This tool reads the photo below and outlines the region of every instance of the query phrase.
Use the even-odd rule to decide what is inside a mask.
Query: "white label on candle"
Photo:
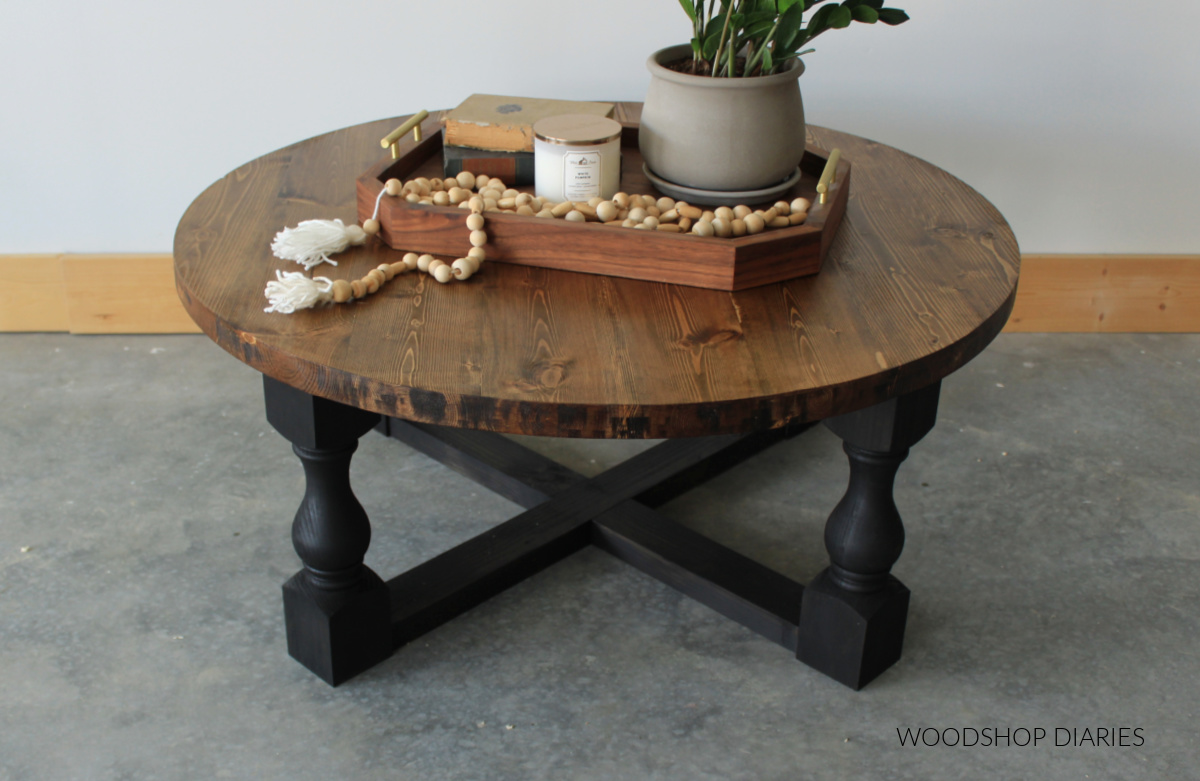
[[[601,194],[601,155],[597,152],[569,152],[564,155],[563,160],[564,169],[563,174],[564,178],[563,187],[564,199],[572,201],[585,201]]]

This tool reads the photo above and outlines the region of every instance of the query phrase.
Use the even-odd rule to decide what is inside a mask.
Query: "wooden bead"
[[[777,211],[773,207],[761,212],[756,212],[763,218],[764,222],[768,224],[775,219],[778,215]]]
[[[377,268],[371,270],[363,277],[368,280],[374,280],[378,287],[382,287],[387,281],[386,273]]]
[[[467,257],[479,261],[481,264],[486,258],[486,249],[483,247],[473,247],[467,252]]]
[[[603,201],[595,206],[596,215],[601,222],[606,223],[613,221],[616,218],[619,211],[616,204],[610,201]]]
[[[448,194],[450,203],[454,205],[458,205],[468,200],[471,196],[469,191],[457,186],[449,188]]]
[[[677,210],[671,209],[661,213],[659,216],[660,223],[674,223],[678,221],[679,217]]]
[[[417,269],[423,272],[428,272],[429,266],[436,258],[429,254],[421,254],[417,261]]]
[[[449,194],[443,191],[438,191],[434,193],[433,200],[433,204],[440,206],[446,206],[450,205],[450,201]]]
[[[744,220],[739,218],[734,218],[730,223],[732,237],[738,237],[744,236],[748,233],[746,224]]]
[[[503,191],[502,196],[504,198],[510,198],[514,199],[521,194],[518,190],[511,188],[507,188]]]
[[[486,195],[483,199],[484,205],[484,211],[493,211],[498,208],[496,199],[491,197],[486,197]]]
[[[362,280],[366,294],[373,294],[380,288],[381,284],[377,277],[371,276],[367,276]]]
[[[790,207],[792,213],[799,212],[803,212],[807,213],[811,207],[811,200],[804,198],[796,198],[791,202]]]
[[[404,255],[402,261],[406,268],[410,271],[418,268],[418,261],[419,257],[417,253],[409,252]]]
[[[475,189],[479,191],[486,187],[490,180],[489,176],[485,174],[481,174],[475,176]]]
[[[703,237],[710,237],[714,235],[714,229],[711,221],[699,220],[692,224],[691,233]]]
[[[352,297],[356,299],[362,299],[367,293],[365,283],[361,280],[354,280],[350,282],[352,293]]]
[[[466,279],[473,275],[478,270],[479,266],[478,262],[468,257],[469,258],[461,258],[455,261],[451,266],[453,274],[457,279],[461,281]]]
[[[655,205],[662,212],[673,210],[675,208],[676,204],[675,200],[665,196],[658,199]]]
[[[403,186],[402,182],[398,179],[394,178],[389,178],[385,184],[385,190],[387,195],[395,197],[401,194]]]
[[[411,269],[403,262],[397,262],[389,265],[392,274],[392,278],[406,273]]]
[[[765,221],[762,216],[756,213],[750,213],[743,218],[748,234],[753,235],[760,233],[765,229]]]
[[[690,218],[681,216],[678,221],[677,225],[678,224],[683,232],[689,232],[693,225],[694,221]]]
[[[499,177],[491,177],[486,184],[487,187],[500,190],[502,192],[507,189],[505,184]]]
[[[448,189],[446,187],[443,179],[437,177],[430,179],[430,187],[434,192],[441,191]]]
[[[768,227],[773,228],[779,228],[788,227],[790,224],[789,217],[780,215],[767,223]]]
[[[436,281],[443,284],[450,282],[454,277],[453,270],[450,265],[443,263],[432,270],[431,274]]]
[[[579,212],[584,215],[585,218],[591,220],[597,220],[598,218],[595,208],[584,202],[576,202],[574,205],[575,209],[574,210]]]
[[[640,208],[644,208],[644,201],[642,196],[637,194],[633,194],[628,197],[627,208],[631,209]]]
[[[733,210],[736,218],[744,220],[747,215],[748,215],[754,212],[749,206],[743,205],[736,205]]]
[[[365,220],[362,227],[365,233],[372,236],[378,234],[381,228],[379,221],[372,218]]]
[[[659,223],[656,229],[657,231],[677,233],[681,233],[682,230],[678,224],[672,223]]]
[[[552,207],[551,211],[554,217],[565,217],[567,213],[568,213],[574,209],[574,204],[569,201],[565,201]]]
[[[544,208],[534,216],[541,218],[548,218],[553,219],[554,215],[552,210],[548,208]]]
[[[528,204],[517,205],[516,213],[523,216],[534,216],[535,212],[533,208]]]
[[[715,209],[714,212],[715,216],[728,222],[731,222],[735,217],[733,209],[727,206],[722,206]]]
[[[572,221],[583,222],[587,220],[584,214],[576,210],[571,210],[565,215],[564,219],[567,221]]]
[[[623,192],[619,192],[613,196],[613,202],[621,209],[628,209],[629,207],[630,196]]]
[[[414,180],[420,189],[421,193],[426,195],[432,193],[432,181],[424,177],[419,177]]]
[[[473,196],[468,200],[469,207],[473,213],[478,214],[483,212],[485,208],[484,198],[478,196]]]
[[[497,204],[500,209],[515,209],[516,205],[515,197],[503,197],[497,201]]]
[[[796,225],[803,224],[807,218],[807,212],[803,211],[793,211],[788,217],[790,225]]]
[[[519,193],[515,198],[515,202],[518,207],[524,205],[531,205],[535,199],[533,196],[528,193]]]
[[[655,229],[660,225],[658,218],[654,216],[647,216],[643,223],[646,227]]]
[[[773,206],[778,216],[786,216],[790,215],[791,210],[789,202],[783,201],[782,200],[776,202]]]
[[[731,221],[725,219],[717,216],[711,223],[714,235],[721,238],[727,238],[731,237],[732,233]]]
[[[700,219],[703,214],[702,209],[685,204],[681,207],[678,203],[676,206],[676,210],[680,216],[688,218],[694,221]]]
[[[488,240],[487,234],[482,230],[472,230],[469,236],[470,243],[474,246],[478,247],[486,244]]]
[[[472,172],[464,170],[458,173],[455,178],[460,187],[468,190],[472,190],[476,187],[477,180],[475,176]]]
[[[622,227],[633,228],[640,224],[632,219],[627,218],[621,222]]]
[[[332,295],[335,303],[344,303],[350,300],[353,296],[353,291],[351,283],[343,279],[340,279],[333,282],[332,287]]]
[[[638,206],[629,210],[628,219],[632,220],[636,223],[642,223],[649,215],[645,208]]]
[[[429,262],[427,269],[427,273],[433,274],[437,268],[441,266],[448,265],[442,259],[435,258]]]
[[[478,230],[482,230],[485,224],[485,220],[482,214],[472,214],[466,218],[466,225],[468,229],[473,231]]]
[[[409,203],[419,203],[422,197],[417,193],[413,192],[409,192],[405,197],[405,200]]]
[[[387,263],[378,265],[377,270],[379,271],[384,275],[385,281],[391,281],[397,273],[392,268],[391,264],[385,264]],[[404,264],[398,264],[402,266]]]
[[[716,217],[715,213],[711,210],[704,210],[701,215],[700,219],[701,221],[712,222]]]

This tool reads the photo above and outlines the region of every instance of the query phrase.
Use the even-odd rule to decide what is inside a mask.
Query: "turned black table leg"
[[[306,491],[292,526],[293,545],[305,567],[285,583],[283,590],[288,653],[331,685],[337,685],[391,655],[390,600],[386,584],[362,562],[371,539],[370,523],[349,482],[350,463],[360,436],[375,426],[380,416],[314,396],[264,376],[264,390],[268,422],[289,440],[305,471]]]
[[[905,536],[902,521],[893,499],[894,478],[910,447],[931,430],[935,422],[940,385],[940,381],[920,390],[866,409],[824,421],[842,439],[851,469],[846,493],[832,512],[826,525],[825,542],[832,563],[806,587],[802,600],[797,655],[800,660],[857,690],[895,663],[901,655],[910,591],[889,572],[901,553]]]

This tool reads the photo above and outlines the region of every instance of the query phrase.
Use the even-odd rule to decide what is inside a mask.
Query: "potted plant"
[[[798,80],[805,67],[799,57],[814,50],[803,47],[828,30],[845,28],[854,23],[899,25],[909,18],[903,10],[883,7],[883,0],[844,0],[840,3],[812,0],[679,0],[692,25],[692,42],[659,50],[647,60],[651,81],[643,107],[638,145],[651,175],[668,183],[702,191],[723,192],[765,191],[790,179],[804,153],[805,125]]]

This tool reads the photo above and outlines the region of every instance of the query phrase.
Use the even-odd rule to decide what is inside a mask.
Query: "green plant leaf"
[[[907,13],[900,9],[886,8],[882,8],[878,10],[879,17],[879,21],[892,26],[898,25],[909,20]]]
[[[829,20],[829,27],[836,29],[841,29],[849,26],[853,20],[851,9],[838,5],[840,6],[831,6],[832,10]]]
[[[852,16],[855,21],[869,24],[873,24],[879,20],[879,13],[876,9],[864,4],[860,4],[851,9]]]
[[[773,73],[775,64],[770,49],[762,49],[762,74],[769,74]]]
[[[777,52],[784,50],[795,51],[797,37],[803,23],[803,3],[797,2],[781,15],[780,22],[775,37]]]
[[[697,21],[697,15],[695,6],[692,0],[679,0],[681,6],[694,25]]]
[[[798,5],[801,7],[802,12],[804,9],[804,4],[803,0],[777,0],[777,10],[780,15],[785,14],[792,7]]]

